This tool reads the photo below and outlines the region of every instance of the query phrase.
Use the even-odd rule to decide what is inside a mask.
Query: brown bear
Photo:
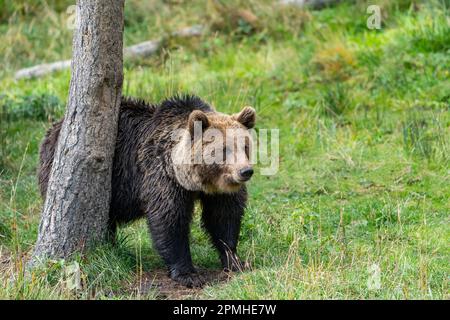
[[[239,114],[229,115],[220,113],[196,96],[184,95],[170,98],[157,105],[149,104],[144,101],[131,98],[122,98],[113,168],[109,224],[111,235],[115,236],[116,226],[146,216],[154,245],[166,264],[171,278],[188,287],[200,287],[205,282],[193,266],[189,246],[189,235],[195,200],[200,200],[202,208],[202,224],[220,255],[223,268],[227,270],[241,270],[243,266],[237,255],[237,243],[247,198],[245,183],[253,174],[250,158],[251,137],[249,131],[255,124],[255,109],[246,106]],[[38,175],[41,194],[45,199],[50,172],[62,122],[60,120],[47,133],[40,148],[40,164]],[[216,133],[221,133],[224,138],[219,140]],[[225,160],[220,162],[217,158]]]

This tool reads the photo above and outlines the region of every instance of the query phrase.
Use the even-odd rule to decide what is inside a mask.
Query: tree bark
[[[94,242],[103,240],[106,236],[111,192],[111,177],[123,77],[123,23],[124,0],[77,0],[78,26],[74,29],[72,71],[67,109],[56,149],[45,202],[42,214],[38,237],[34,252],[33,261],[45,258],[65,258],[77,250],[81,250]]]

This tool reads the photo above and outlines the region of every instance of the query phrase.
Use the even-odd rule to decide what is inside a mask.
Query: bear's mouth
[[[243,183],[235,180],[232,176],[233,175],[223,175],[213,182],[214,183],[209,184],[209,186],[205,191],[205,192],[210,193],[232,193],[236,192],[242,187]]]
[[[244,180],[237,178],[237,179],[231,175],[227,175],[225,178],[225,183],[231,187],[238,187],[245,183],[245,182],[249,180]]]

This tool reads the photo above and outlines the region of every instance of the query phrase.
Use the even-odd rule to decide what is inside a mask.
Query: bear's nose
[[[251,167],[246,167],[248,168],[241,169],[239,172],[241,178],[246,181],[250,179],[252,176],[254,172],[253,168]]]

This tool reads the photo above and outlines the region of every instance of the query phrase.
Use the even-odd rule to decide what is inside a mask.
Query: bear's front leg
[[[223,268],[227,271],[242,271],[244,266],[237,254],[237,247],[240,230],[241,222],[247,199],[247,193],[244,185],[237,193],[229,194],[213,194],[215,195],[203,194],[201,197],[203,211],[202,216],[203,227],[207,230],[214,245],[219,252]]]
[[[190,194],[176,186],[167,185],[164,190],[153,191],[147,199],[148,205],[148,222],[154,245],[157,250],[162,257],[169,270],[169,276],[174,280],[187,287],[200,287],[204,284],[204,280],[197,272],[192,263],[189,245],[189,240],[190,224],[192,217],[194,200]]]

